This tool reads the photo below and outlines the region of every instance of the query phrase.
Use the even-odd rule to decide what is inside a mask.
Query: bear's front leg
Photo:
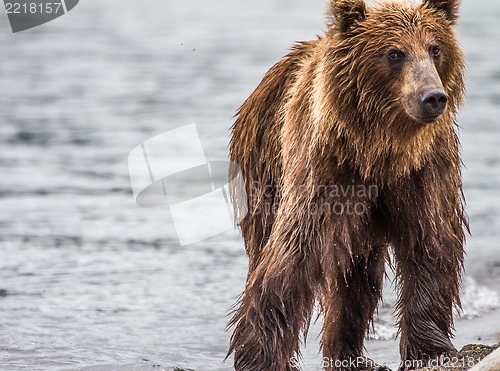
[[[313,308],[317,286],[321,275],[321,267],[314,241],[322,240],[308,230],[304,231],[294,224],[283,223],[276,228],[273,236],[262,250],[254,270],[249,273],[245,290],[240,305],[231,321],[230,325],[235,325],[235,330],[231,339],[229,354],[234,352],[234,366],[236,371],[281,371],[296,370],[299,351],[299,339],[302,332],[307,332]],[[289,221],[296,220],[292,215]]]
[[[314,276],[318,275],[309,269],[309,264],[298,255],[281,256],[282,261],[271,259],[269,255],[264,257],[255,271],[250,274],[241,303],[232,320],[232,324],[236,325],[235,331],[232,337],[230,351],[234,351],[234,366],[236,371],[285,371],[295,369],[295,360],[299,351],[299,338],[302,331],[306,331],[309,324],[314,302]]]
[[[430,360],[438,360],[443,355],[452,355],[457,351],[451,342],[453,321],[453,305],[460,305],[459,292],[461,274],[463,263],[463,236],[460,231],[452,233],[453,228],[442,228],[441,234],[429,235],[411,245],[404,244],[403,241],[394,244],[394,250],[397,262],[397,274],[399,282],[400,296],[397,306],[399,314],[399,327],[401,336],[400,345],[400,350],[402,362],[401,369],[406,370],[417,369],[427,365]]]

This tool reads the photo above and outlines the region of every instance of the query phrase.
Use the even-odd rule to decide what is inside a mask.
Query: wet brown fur
[[[260,85],[239,110],[230,145],[230,158],[244,174],[247,198],[233,191],[235,205],[246,205],[250,212],[240,224],[250,261],[245,291],[230,324],[235,326],[229,351],[235,354],[235,370],[291,370],[290,358],[298,355],[300,338],[307,332],[315,302],[325,318],[321,341],[324,357],[341,360],[363,355],[363,343],[381,295],[383,275],[389,245],[393,251],[400,294],[398,304],[401,360],[426,359],[455,350],[452,344],[452,307],[460,305],[459,289],[463,258],[464,227],[468,225],[464,214],[458,139],[455,129],[455,118],[463,96],[463,57],[455,39],[453,27],[457,18],[458,1],[430,0],[419,6],[387,4],[368,9],[361,0],[331,1],[327,33],[316,40],[300,43],[267,73]],[[433,40],[442,45],[443,58],[436,68],[449,99],[445,114],[431,124],[423,124],[405,114],[400,100],[404,71],[397,74],[388,68],[382,57],[387,45],[404,45],[410,52]],[[363,205],[367,212],[357,215],[310,214],[310,204],[349,202]],[[376,195],[331,195],[316,191],[322,185],[378,187]]]

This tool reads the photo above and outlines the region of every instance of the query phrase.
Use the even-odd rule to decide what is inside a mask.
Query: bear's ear
[[[366,6],[363,0],[330,0],[328,12],[328,15],[333,18],[333,24],[337,26],[342,33],[346,33],[358,22],[363,20],[366,16]]]
[[[460,0],[424,0],[423,3],[429,7],[436,9],[444,13],[446,17],[452,24],[456,24],[459,16],[459,6]]]

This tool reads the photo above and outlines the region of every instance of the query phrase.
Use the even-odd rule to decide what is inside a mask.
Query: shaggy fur
[[[235,370],[256,371],[276,371],[291,370],[290,358],[298,355],[300,338],[307,333],[313,308],[316,302],[325,318],[321,342],[324,357],[339,361],[362,356],[364,340],[381,296],[384,268],[390,246],[393,251],[400,293],[397,309],[399,316],[401,360],[424,360],[455,351],[450,339],[452,332],[452,307],[460,305],[459,289],[463,260],[464,228],[467,224],[463,206],[459,144],[454,123],[463,95],[463,56],[457,44],[453,27],[457,19],[458,0],[427,0],[421,5],[383,4],[369,8],[360,0],[333,0],[330,5],[327,33],[316,40],[300,43],[267,73],[260,85],[239,110],[230,146],[230,159],[244,175],[247,199],[234,190],[232,195],[236,205],[244,205],[249,211],[241,226],[249,259],[249,270],[245,290],[230,324],[235,326],[229,351],[234,354]],[[439,84],[448,96],[446,111],[429,124],[417,118],[412,105],[420,90],[430,84]],[[331,213],[332,205],[356,205],[361,212]],[[390,52],[394,48],[402,51],[404,58],[394,61],[395,54]],[[335,193],[332,189],[349,190]]]

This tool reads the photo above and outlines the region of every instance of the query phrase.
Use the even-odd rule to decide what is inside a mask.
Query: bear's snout
[[[448,101],[448,97],[446,93],[443,88],[432,88],[423,90],[419,95],[420,105],[423,120],[426,122],[431,122],[444,113]]]

